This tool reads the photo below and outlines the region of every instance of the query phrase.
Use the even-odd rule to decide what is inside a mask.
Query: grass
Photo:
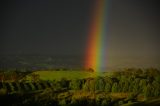
[[[92,77],[96,77],[97,75],[97,74],[93,72],[81,71],[36,71],[31,74],[38,74],[39,75],[41,80],[59,80],[63,78],[70,79],[68,80],[76,79],[80,79]],[[30,80],[31,78],[30,74],[29,76],[28,74],[27,79]]]

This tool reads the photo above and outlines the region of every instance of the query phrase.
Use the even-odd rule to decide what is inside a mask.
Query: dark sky
[[[85,52],[87,36],[89,29],[89,25],[91,18],[91,11],[93,10],[93,6],[94,0],[6,0],[1,3],[1,16],[0,47],[0,54],[53,54],[51,55],[60,54],[83,55]],[[160,25],[160,11],[159,0],[110,0],[109,4],[108,17],[109,17],[108,24],[109,31],[107,36],[108,40],[108,59],[110,59],[109,64],[117,64],[114,62],[119,61],[120,62],[122,58],[126,61],[134,61],[138,59],[145,61],[152,61],[151,65],[160,62]]]
[[[0,40],[1,44],[0,50],[4,53],[13,53],[38,54],[82,54],[84,50],[83,49],[85,46],[86,33],[88,25],[89,15],[89,9],[91,5],[93,0],[37,0],[11,0],[9,1],[4,3],[2,10],[3,11],[2,15],[3,19],[2,20],[2,25],[3,31],[2,29]]]

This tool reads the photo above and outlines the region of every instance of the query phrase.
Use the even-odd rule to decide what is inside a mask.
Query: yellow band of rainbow
[[[87,68],[91,68],[95,70],[95,72],[99,72],[105,69],[106,69],[106,62],[107,60],[106,55],[107,50],[106,43],[106,33],[107,29],[106,25],[107,19],[107,13],[106,9],[107,5],[107,0],[95,0],[95,4],[93,12],[92,20],[91,20],[89,32],[88,36],[86,52],[85,63],[85,67]]]

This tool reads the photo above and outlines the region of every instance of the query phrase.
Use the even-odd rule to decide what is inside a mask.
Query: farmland
[[[122,105],[127,106],[141,105],[152,104],[156,106],[159,102],[160,92],[160,70],[152,68],[148,69],[139,69],[131,68],[129,69],[124,69],[120,71],[108,72],[97,74],[94,72],[89,71],[71,70],[64,71],[64,70],[57,71],[57,70],[36,71],[30,72],[19,72],[15,71],[5,72],[1,72],[0,75],[1,80],[0,83],[0,98],[1,102],[0,103],[4,105],[8,105],[13,104],[17,106],[26,105],[24,106],[32,105],[36,105],[40,106],[45,104],[47,106],[81,106],[85,104],[89,106],[118,106]],[[5,102],[9,100],[11,102]]]
[[[61,80],[63,78],[70,79],[68,80],[78,79],[82,79],[90,77],[95,77],[95,73],[94,72],[80,71],[38,71],[31,73],[34,74],[41,76],[39,78],[42,80]],[[29,77],[26,79],[31,79],[30,76],[26,76]]]

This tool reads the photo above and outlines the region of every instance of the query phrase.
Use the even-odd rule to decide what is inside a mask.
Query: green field
[[[68,80],[77,79],[81,79],[86,78],[93,77],[97,76],[97,74],[93,72],[81,71],[36,71],[32,73],[32,74],[36,74],[39,75],[41,80],[59,80],[63,78],[70,79]],[[30,80],[31,79],[31,73],[30,75],[27,75],[27,79]],[[99,75],[101,76],[105,75],[103,74]]]

